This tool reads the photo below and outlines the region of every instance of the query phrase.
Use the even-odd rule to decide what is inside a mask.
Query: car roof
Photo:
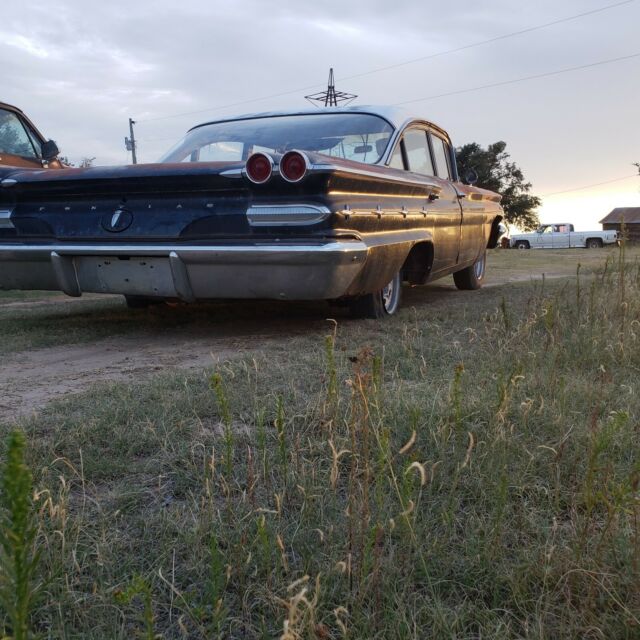
[[[9,103],[0,102],[0,109],[4,109],[12,111],[19,114],[29,125],[36,135],[40,138],[41,142],[45,142],[46,138],[40,131],[26,114],[19,108],[13,105],[7,104]]]
[[[0,108],[16,111],[24,115],[24,112],[16,106],[0,101]]]
[[[303,115],[345,113],[358,113],[374,115],[384,118],[397,130],[412,122],[418,122],[426,124],[441,133],[449,140],[449,136],[444,129],[420,116],[415,116],[401,107],[388,105],[359,105],[355,106],[335,107],[318,107],[251,113],[204,122],[191,128],[190,131],[210,124],[240,120],[288,116],[289,115]]]

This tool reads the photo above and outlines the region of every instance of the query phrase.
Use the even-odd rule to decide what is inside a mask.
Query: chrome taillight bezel
[[[283,155],[279,162],[279,172],[284,180],[290,183],[297,183],[303,180],[306,176],[310,167],[310,160],[304,152],[296,150],[290,150]],[[290,178],[283,169],[286,163],[286,159],[294,155],[301,157],[304,163],[304,171],[298,178]]]
[[[275,163],[273,159],[269,154],[262,152],[255,152],[245,161],[244,173],[251,182],[255,184],[264,184],[270,180],[274,173]],[[269,172],[264,179],[259,179],[252,175],[250,169],[250,163],[259,157],[266,159],[269,165]]]

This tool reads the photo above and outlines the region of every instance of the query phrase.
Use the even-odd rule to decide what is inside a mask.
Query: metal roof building
[[[640,243],[640,207],[622,207],[614,209],[600,221],[604,230],[616,230],[622,233],[622,226],[625,225],[625,234],[629,241]]]

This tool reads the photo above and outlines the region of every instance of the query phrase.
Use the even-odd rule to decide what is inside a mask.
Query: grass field
[[[504,251],[491,255],[491,273],[516,280],[471,294],[434,286],[427,296],[409,289],[401,314],[385,323],[339,319],[322,330],[298,334],[200,373],[168,372],[137,384],[104,384],[57,402],[18,425],[27,440],[26,459],[34,477],[31,523],[36,531],[34,543],[20,558],[34,570],[17,576],[11,542],[0,556],[0,601],[6,609],[6,633],[12,633],[9,608],[20,593],[33,593],[28,622],[34,633],[51,638],[318,638],[636,638],[640,636],[639,421],[640,271],[635,254],[601,251],[569,253]],[[84,332],[90,319],[125,315],[116,301],[100,301],[78,310],[40,309],[19,344],[35,346],[51,313],[61,323],[56,338],[65,344],[68,323]],[[203,321],[204,305],[191,320],[179,309],[185,328]],[[2,531],[13,523],[5,489]],[[1,319],[14,327],[25,310],[15,309]],[[542,271],[555,278],[529,281]]]

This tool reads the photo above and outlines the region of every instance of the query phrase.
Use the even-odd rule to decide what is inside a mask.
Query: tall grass
[[[578,283],[546,281],[543,286],[517,285],[433,306],[407,312],[385,326],[356,322],[337,327],[324,342],[294,339],[280,352],[222,365],[211,375],[167,376],[133,388],[115,384],[98,396],[76,398],[25,424],[38,491],[48,491],[49,506],[39,512],[47,590],[31,616],[38,630],[53,637],[257,638],[636,638],[640,634],[639,425],[638,370],[640,363],[640,269],[622,254],[594,275],[578,273]]]

